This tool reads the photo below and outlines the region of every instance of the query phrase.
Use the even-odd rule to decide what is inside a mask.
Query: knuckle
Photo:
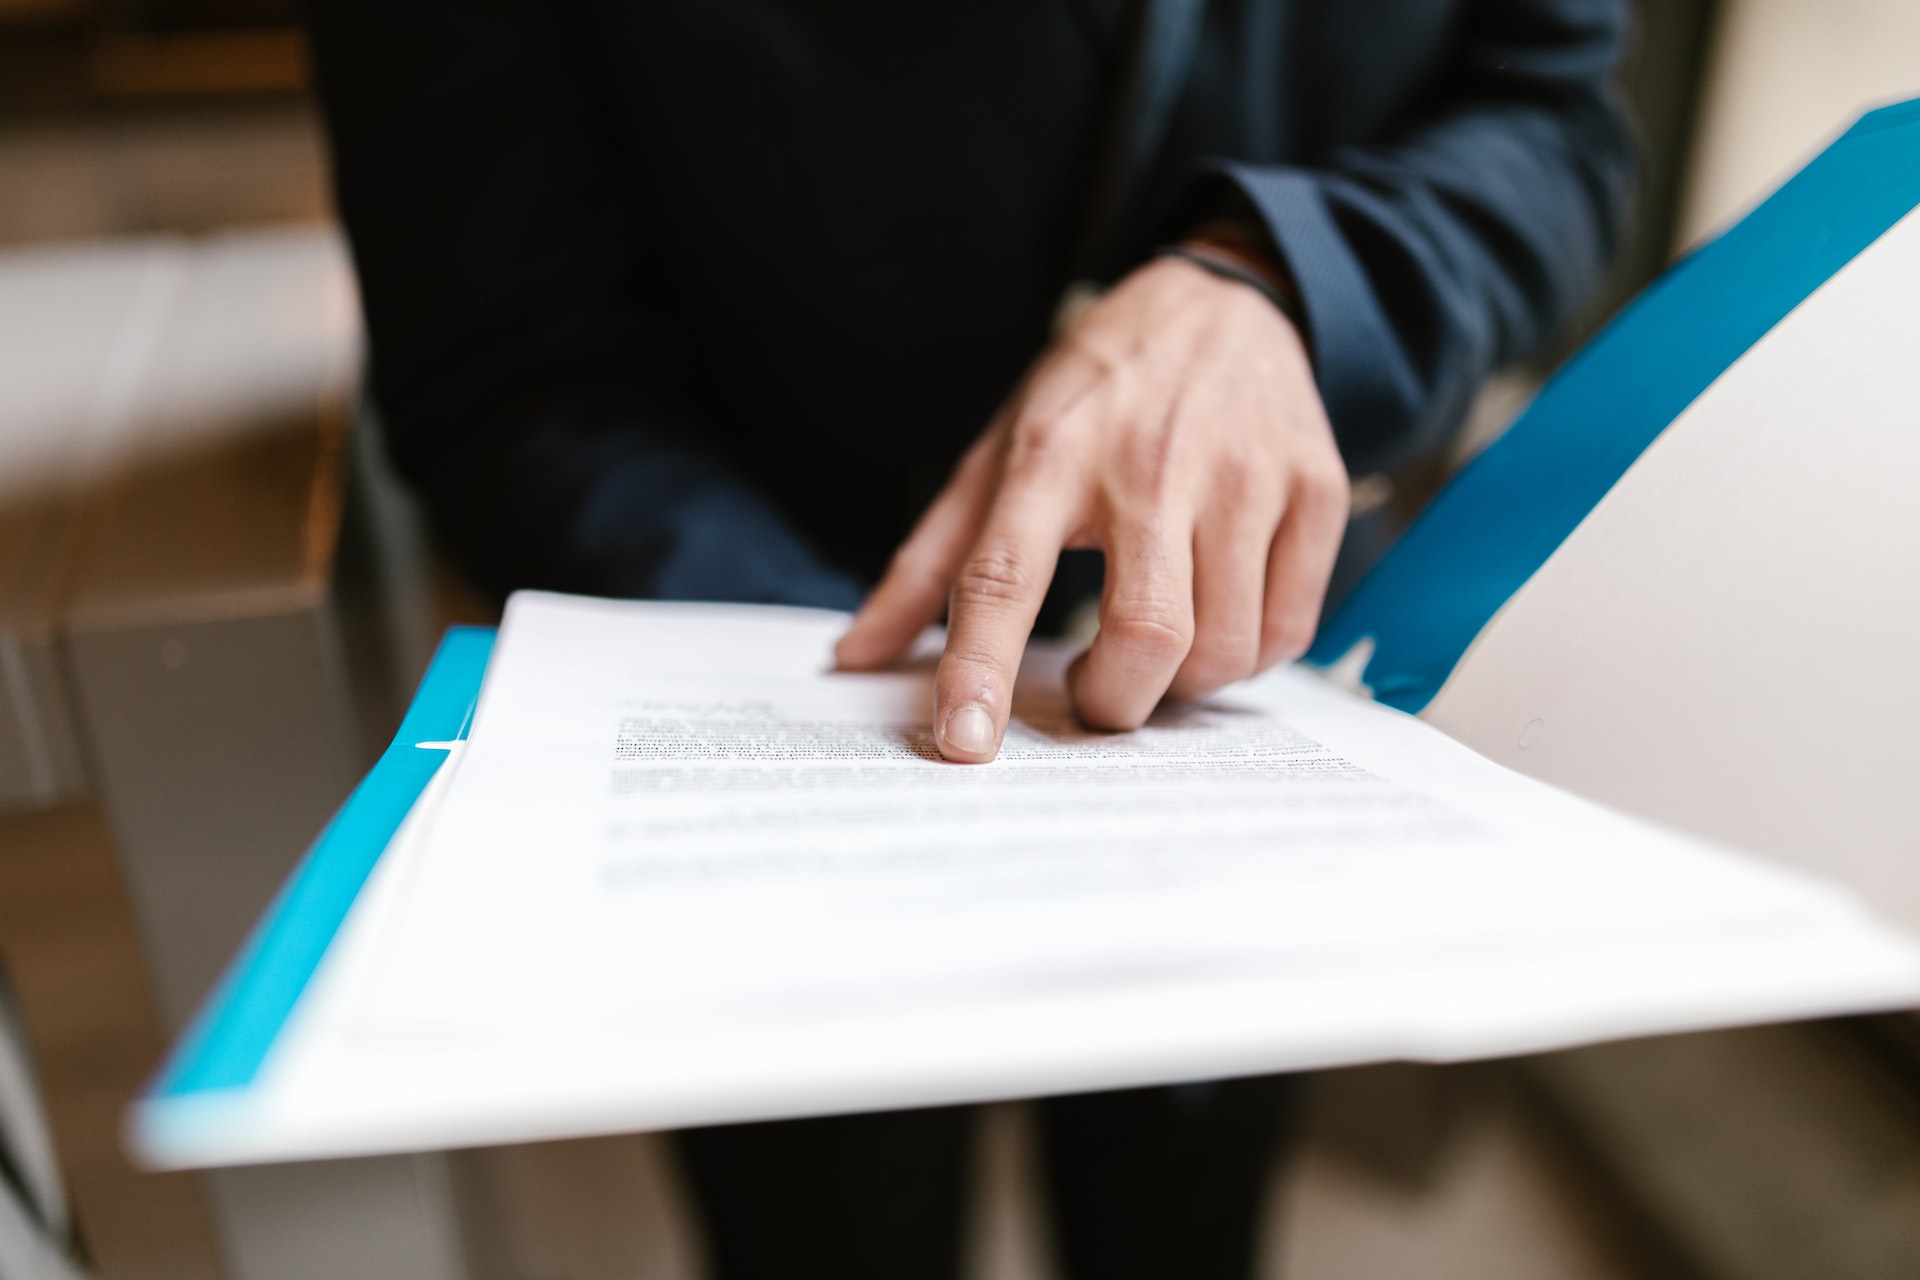
[[[1259,660],[1259,648],[1256,637],[1250,636],[1245,639],[1214,639],[1196,643],[1183,668],[1181,680],[1182,687],[1200,691],[1209,691],[1243,680],[1254,673]]]
[[[1266,493],[1271,493],[1278,486],[1270,487],[1266,468],[1259,459],[1244,451],[1235,451],[1223,457],[1220,461],[1216,483],[1216,500],[1230,511],[1244,507]]]
[[[1316,630],[1317,615],[1300,610],[1288,610],[1268,620],[1263,639],[1263,649],[1275,661],[1290,661],[1305,653],[1311,644]]]
[[[1251,450],[1242,442],[1230,441],[1220,447],[1212,461],[1214,486],[1220,496],[1225,497],[1244,494],[1250,491],[1253,485],[1258,464]]]
[[[953,581],[951,607],[956,612],[969,609],[1001,609],[1022,602],[1032,590],[1034,572],[1026,557],[1010,545],[996,544],[980,550],[970,557]]]
[[[1063,417],[1049,414],[1023,417],[1015,423],[1007,438],[1005,468],[1012,472],[1049,471],[1061,465],[1071,446],[1071,426]]]
[[[1063,336],[1059,344],[1062,357],[1082,365],[1090,381],[1101,382],[1125,381],[1129,367],[1128,350],[1116,343],[1107,312],[1097,309],[1088,315],[1089,323],[1076,326]]]
[[[1177,659],[1187,654],[1193,643],[1193,625],[1190,615],[1184,610],[1160,602],[1137,602],[1116,608],[1111,619],[1102,624],[1102,633],[1113,645],[1129,654],[1151,660]]]
[[[1348,478],[1342,465],[1325,463],[1306,469],[1300,477],[1300,499],[1314,510],[1326,513],[1344,515],[1350,505],[1351,492]]]

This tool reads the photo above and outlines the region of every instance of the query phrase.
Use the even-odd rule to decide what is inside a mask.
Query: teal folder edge
[[[245,1088],[252,1083],[365,882],[405,818],[446,757],[445,748],[418,745],[465,738],[497,633],[490,628],[458,627],[444,636],[393,742],[308,851],[174,1051],[146,1095],[150,1101]]]
[[[1455,477],[1323,627],[1307,660],[1323,666],[1337,662],[1364,639],[1375,645],[1362,678],[1379,701],[1416,714],[1436,695],[1471,643],[1668,425],[1788,313],[1920,203],[1920,99],[1870,112],[1739,223],[1665,272],[1552,379],[1516,423]]]

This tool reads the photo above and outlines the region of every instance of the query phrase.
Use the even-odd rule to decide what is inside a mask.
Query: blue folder
[[[369,875],[418,798],[446,759],[446,743],[466,738],[496,633],[492,628],[457,627],[445,635],[391,744],[306,854],[171,1055],[147,1094],[152,1099],[184,1097],[221,1090],[243,1089],[252,1082]]]
[[[1329,665],[1366,637],[1375,645],[1364,679],[1377,701],[1417,713],[1435,696],[1473,640],[1660,434],[1733,363],[1832,276],[1920,204],[1920,99],[1869,113],[1736,226],[1673,266],[1550,380],[1521,419],[1453,479],[1319,634],[1308,660]]]
[[[1378,700],[1414,713],[1426,707],[1477,635],[1666,427],[1739,357],[1830,277],[1920,203],[1920,106],[1919,100],[1869,113],[1740,223],[1672,268],[1614,321],[1548,384],[1525,415],[1460,474],[1324,628],[1308,660],[1331,665],[1364,639],[1375,646],[1363,678]],[[465,737],[495,636],[489,629],[458,628],[445,637],[395,740],[306,855],[148,1091],[134,1124],[136,1142],[152,1105],[248,1087],[255,1079],[365,881],[410,809],[446,757],[444,743]]]

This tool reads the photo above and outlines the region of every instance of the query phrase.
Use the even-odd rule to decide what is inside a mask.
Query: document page
[[[936,643],[892,673],[838,674],[828,656],[846,618],[804,610],[611,602],[524,593],[511,602],[470,732],[375,873],[271,1058],[262,1103],[317,1151],[396,1149],[1081,1090],[1399,1057],[1472,1057],[1637,1033],[1895,1004],[1920,998],[1920,959],[1837,888],[1676,837],[1566,796],[1485,761],[1421,722],[1338,691],[1304,670],[1278,670],[1197,705],[1165,708],[1136,733],[1096,734],[1075,724],[1061,684],[1066,650],[1032,647],[1000,759],[977,767],[942,762],[928,732]]]

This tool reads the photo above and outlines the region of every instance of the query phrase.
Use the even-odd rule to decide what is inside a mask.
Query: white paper
[[[1066,654],[1035,647],[1000,760],[984,767],[942,763],[928,741],[931,660],[880,676],[832,673],[828,652],[846,619],[808,611],[607,602],[524,594],[512,601],[469,739],[377,870],[254,1089],[194,1123],[196,1158],[248,1159],[425,1147],[1108,1087],[1397,1057],[1473,1057],[1643,1032],[1897,1004],[1920,996],[1920,956],[1835,889],[1633,823],[1486,762],[1418,721],[1351,697],[1298,670],[1280,671],[1127,735],[1092,735],[1071,722],[1057,679]]]

